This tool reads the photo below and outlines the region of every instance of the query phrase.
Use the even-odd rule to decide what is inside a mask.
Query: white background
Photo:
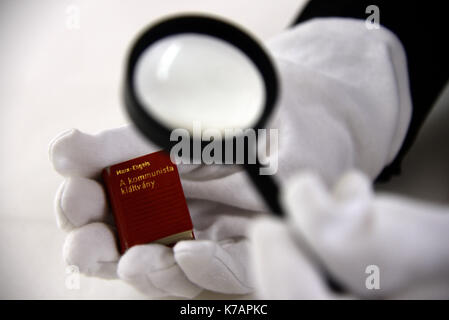
[[[119,1],[115,0],[77,1],[52,0],[28,1],[1,0],[0,5],[0,298],[85,298],[145,298],[132,288],[118,281],[110,281],[81,277],[81,290],[68,290],[65,285],[66,274],[61,255],[64,233],[56,228],[52,198],[63,179],[54,172],[48,159],[48,143],[60,132],[73,127],[91,133],[118,126],[128,122],[122,108],[120,90],[123,63],[127,48],[136,33],[153,20],[169,13],[189,11],[211,12],[234,20],[263,40],[275,35],[285,28],[298,13],[306,0],[213,0],[171,0],[167,1],[145,0]],[[404,178],[397,179],[384,188],[432,200],[449,203],[448,133],[449,111],[447,96],[429,123],[427,132],[405,163]],[[73,4],[80,12],[80,29],[67,28],[68,10]],[[222,298],[219,294],[204,293],[199,298]]]

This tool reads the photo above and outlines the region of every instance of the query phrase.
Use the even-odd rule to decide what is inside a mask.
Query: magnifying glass
[[[130,118],[141,132],[149,139],[169,152],[177,142],[170,139],[172,130],[181,128],[194,134],[195,123],[199,123],[202,130],[213,129],[223,133],[227,129],[263,129],[275,107],[278,94],[278,81],[273,63],[261,45],[249,35],[239,28],[227,22],[215,18],[197,15],[174,17],[160,21],[144,31],[137,39],[131,49],[127,62],[124,89],[125,106]],[[272,175],[259,175],[259,170],[263,166],[257,157],[256,146],[247,141],[244,152],[248,155],[254,154],[255,162],[244,161],[243,166],[257,189],[263,197],[273,214],[283,217],[284,211],[278,199],[279,189]],[[322,270],[330,287],[337,291],[342,291],[342,286],[332,277],[322,261],[311,248],[305,239],[301,236],[302,249],[316,264]],[[188,135],[191,148],[196,144],[203,150],[210,141],[203,141],[199,135]],[[190,152],[189,158],[201,163],[201,153]],[[223,145],[222,150],[226,150],[227,135],[220,141]],[[231,142],[240,137],[234,135]]]
[[[126,109],[131,119],[137,127],[147,138],[169,151],[178,142],[170,140],[171,132],[180,127],[193,134],[195,125],[201,128],[202,132],[211,129],[224,133],[229,129],[252,129],[256,132],[264,127],[275,106],[278,93],[278,82],[275,69],[271,60],[261,45],[249,35],[239,28],[223,20],[199,15],[187,15],[174,17],[160,21],[144,31],[137,39],[131,49],[127,63],[124,90]],[[257,156],[256,147],[247,140],[245,142],[245,154],[252,156],[254,160],[251,164],[247,155],[243,164],[251,180],[273,213],[277,215],[284,215],[278,197],[278,187],[272,176],[258,174],[262,165]],[[195,144],[204,148],[209,142],[203,141],[199,135],[191,134],[189,139],[192,149]],[[222,150],[226,150],[226,139],[239,139],[238,134],[227,138],[222,136]],[[202,152],[190,152],[189,158],[201,157]]]

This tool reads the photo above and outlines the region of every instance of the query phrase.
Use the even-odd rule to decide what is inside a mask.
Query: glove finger
[[[149,244],[131,247],[120,260],[118,267],[118,274],[120,278],[128,282],[144,293],[152,297],[157,297],[174,296],[192,298],[199,294],[202,289],[190,282],[177,264],[174,258],[172,248],[158,244]]]
[[[287,208],[288,220],[292,222],[291,224],[305,236],[312,246],[319,244],[327,250],[331,250],[338,249],[342,241],[346,239],[359,229],[359,227],[367,222],[370,211],[369,209],[372,201],[372,191],[369,183],[363,175],[353,172],[346,175],[340,180],[335,189],[336,195],[330,192],[321,179],[317,175],[310,173],[302,173],[291,180],[286,186],[283,193],[283,202]]]
[[[260,195],[254,188],[249,180],[248,175],[244,171],[236,172],[228,171],[228,176],[216,176],[218,177],[208,176],[202,178],[207,180],[195,180],[191,178],[191,174],[182,176],[182,184],[185,195],[191,199],[203,199],[229,205],[249,210],[266,210],[265,202],[263,200]],[[204,166],[200,169],[206,168],[208,166]],[[241,191],[245,189],[245,193]]]
[[[255,281],[257,292],[263,299],[331,299],[338,298],[327,287],[322,278],[322,276],[315,267],[300,250],[292,238],[289,234],[287,226],[279,221],[273,219],[263,218],[256,221],[252,226],[249,233],[252,245],[251,256],[251,268]]]
[[[218,243],[210,240],[182,241],[177,243],[174,248],[174,256],[177,263],[191,281],[201,287],[213,291],[230,294],[246,294],[252,292],[253,288],[249,274],[247,259],[248,259],[249,244],[246,238],[235,241],[223,241]]]
[[[106,196],[103,188],[101,184],[94,180],[80,177],[70,177],[64,181],[57,192],[55,200],[55,208],[57,224],[62,230],[70,230],[94,222],[101,222],[105,221],[109,218]]]
[[[150,143],[143,137],[131,125],[121,127],[106,131],[93,135],[83,133],[76,129],[72,129],[63,133],[57,137],[50,143],[49,150],[49,156],[55,170],[63,176],[81,176],[89,178],[97,177],[105,167],[156,151],[160,149]]]
[[[313,173],[309,172],[302,172],[300,175],[296,176],[288,182],[282,193],[283,200],[290,218],[292,218],[298,227],[301,228],[308,226],[308,218],[312,218],[316,220],[328,219],[329,208],[333,207],[334,203],[328,192],[327,188],[319,177]],[[313,218],[301,213],[312,211],[314,212]]]
[[[310,204],[301,195],[305,188],[296,187],[305,183],[300,176],[287,192],[291,194],[286,200],[290,209],[288,213],[294,227],[299,230],[333,275],[347,288],[361,296],[368,297],[388,297],[417,282],[447,276],[447,251],[444,247],[448,224],[447,209],[432,206],[391,195],[375,196],[366,179],[359,175],[351,173],[344,176],[335,188],[331,205]],[[299,195],[295,200],[294,194]]]
[[[244,236],[246,233],[252,217],[257,215],[257,213],[238,209],[231,207],[218,205],[213,203],[205,203],[202,201],[197,201],[193,204],[191,200],[189,204],[189,209],[192,215],[193,222],[195,226],[195,238],[199,240],[212,240],[217,242],[233,238],[238,238]]]
[[[350,195],[350,191],[356,188],[355,183],[360,183],[363,179],[354,175],[349,175],[335,188],[340,195],[338,199],[326,189],[318,176],[306,173],[295,177],[287,186],[283,199],[287,209],[288,219],[292,231],[298,233],[304,239],[312,252],[316,254],[336,279],[347,287],[351,283],[356,283],[367,291],[365,287],[365,264],[362,268],[359,262],[360,257],[359,253],[363,251],[362,247],[364,235],[370,228],[369,221],[369,210],[365,210],[370,206],[369,197],[365,195],[369,192],[357,190],[362,196],[357,198]],[[352,268],[350,272],[349,264]],[[368,229],[364,228],[365,224]]]
[[[63,176],[79,176],[89,178],[98,178],[103,168],[118,163],[159,150],[160,148],[152,144],[139,134],[134,127],[129,125],[92,135],[83,133],[75,129],[70,130],[61,134],[50,143],[49,156],[55,170]],[[239,192],[242,183],[250,185],[245,173],[237,166],[219,166],[187,165],[179,164],[178,170],[182,178],[184,192],[188,198],[206,199],[226,203],[231,203],[235,206],[253,210],[259,210],[264,207],[259,195],[255,192],[243,193]],[[215,182],[220,177],[220,184]]]
[[[342,202],[346,201],[350,201],[355,198],[370,199],[372,198],[372,185],[369,179],[362,172],[353,170],[346,173],[338,180],[333,190],[333,194],[335,198]]]
[[[95,276],[103,278],[117,278],[117,263],[120,256],[118,252],[114,235],[110,228],[103,223],[92,223],[74,230],[67,235],[63,249],[63,257],[68,265],[74,265],[78,267],[81,273],[91,276]]]

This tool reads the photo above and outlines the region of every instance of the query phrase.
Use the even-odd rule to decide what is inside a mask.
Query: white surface
[[[123,283],[81,277],[81,290],[67,290],[65,286],[65,271],[61,253],[64,234],[57,229],[54,217],[53,198],[62,178],[54,172],[48,159],[48,143],[59,133],[70,128],[78,128],[86,132],[95,132],[121,125],[127,121],[122,110],[120,91],[123,58],[132,39],[142,28],[155,19],[170,13],[188,11],[210,12],[232,19],[263,39],[267,39],[288,25],[303,4],[303,0],[260,1],[254,0],[242,2],[237,0],[223,1],[196,0],[188,1],[177,0],[164,2],[152,0],[117,1],[60,1],[54,0],[30,1],[3,0],[0,4],[0,39],[2,46],[0,53],[0,178],[0,254],[0,298],[134,298],[142,296]],[[209,294],[207,298],[220,298],[220,295]]]
[[[202,130],[211,129],[223,130],[229,128],[240,128],[244,129],[253,126],[261,116],[264,106],[265,92],[262,76],[252,61],[242,52],[232,45],[222,40],[209,36],[194,34],[183,34],[168,37],[157,42],[143,52],[136,66],[135,74],[136,94],[146,111],[160,122],[169,128],[184,128],[193,132],[193,126],[194,122],[201,125]]]

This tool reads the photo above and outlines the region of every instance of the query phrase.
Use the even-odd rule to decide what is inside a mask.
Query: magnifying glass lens
[[[228,42],[207,35],[184,33],[170,36],[160,40],[147,48],[142,53],[136,65],[134,76],[134,81],[137,98],[147,113],[168,128],[184,128],[192,131],[194,122],[201,125],[202,130],[211,128],[221,130],[239,128],[252,128],[260,118],[263,112],[265,100],[265,90],[263,78],[256,65],[241,51]]]

